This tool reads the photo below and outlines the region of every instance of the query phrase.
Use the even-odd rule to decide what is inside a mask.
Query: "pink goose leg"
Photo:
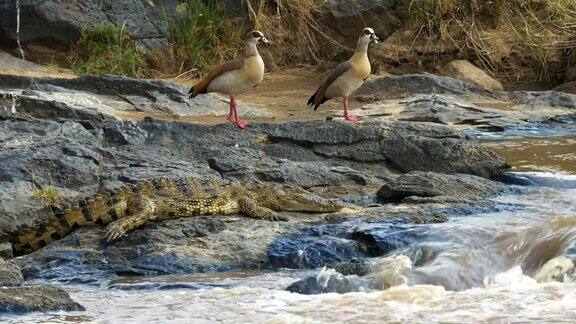
[[[344,114],[343,115],[345,120],[351,122],[351,123],[355,123],[359,121],[360,119],[360,117],[354,116],[349,114],[348,107],[348,98],[346,95],[343,99]]]
[[[230,102],[229,113],[227,119],[228,121],[233,122],[235,121],[234,109],[235,101],[234,97],[231,96],[230,98]]]
[[[234,97],[231,97],[230,106],[231,112],[230,110],[229,117],[229,121],[231,116],[232,118],[231,122],[233,122],[239,127],[243,129],[244,128],[248,125],[248,122],[239,118],[238,116],[237,109],[237,104]]]

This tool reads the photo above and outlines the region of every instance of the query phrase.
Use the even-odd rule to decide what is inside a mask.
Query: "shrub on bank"
[[[138,48],[130,33],[125,29],[110,23],[106,23],[82,30],[79,40],[72,46],[69,59],[72,69],[78,74],[111,74],[138,77],[142,77],[148,75],[145,55]]]

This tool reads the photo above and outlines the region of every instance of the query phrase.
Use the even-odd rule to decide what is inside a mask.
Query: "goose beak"
[[[270,43],[265,37],[261,37],[263,38],[260,38],[259,42],[262,43],[266,44],[270,44]]]
[[[377,34],[372,34],[370,38],[372,42],[376,44],[379,43],[379,38],[375,35]]]

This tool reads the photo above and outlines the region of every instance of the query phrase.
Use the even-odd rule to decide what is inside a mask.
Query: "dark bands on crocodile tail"
[[[86,199],[81,199],[78,203],[82,214],[84,219],[84,224],[77,224],[81,226],[84,225],[93,224],[94,222],[91,212],[88,206],[88,200]]]
[[[68,228],[70,226],[69,225],[65,212],[66,211],[59,207],[52,206],[51,209],[52,213],[56,218],[59,222],[62,227],[64,228]]]

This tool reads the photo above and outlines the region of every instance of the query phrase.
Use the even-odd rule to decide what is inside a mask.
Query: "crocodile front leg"
[[[125,235],[129,232],[140,227],[148,221],[154,219],[156,210],[156,205],[151,199],[147,199],[143,202],[142,207],[138,213],[122,218],[110,223],[106,228],[106,232],[105,237],[107,242],[111,242]]]
[[[273,221],[288,221],[288,218],[281,216],[277,213],[269,208],[258,206],[256,202],[252,199],[246,198],[240,198],[238,201],[241,215],[242,214],[252,218]]]

